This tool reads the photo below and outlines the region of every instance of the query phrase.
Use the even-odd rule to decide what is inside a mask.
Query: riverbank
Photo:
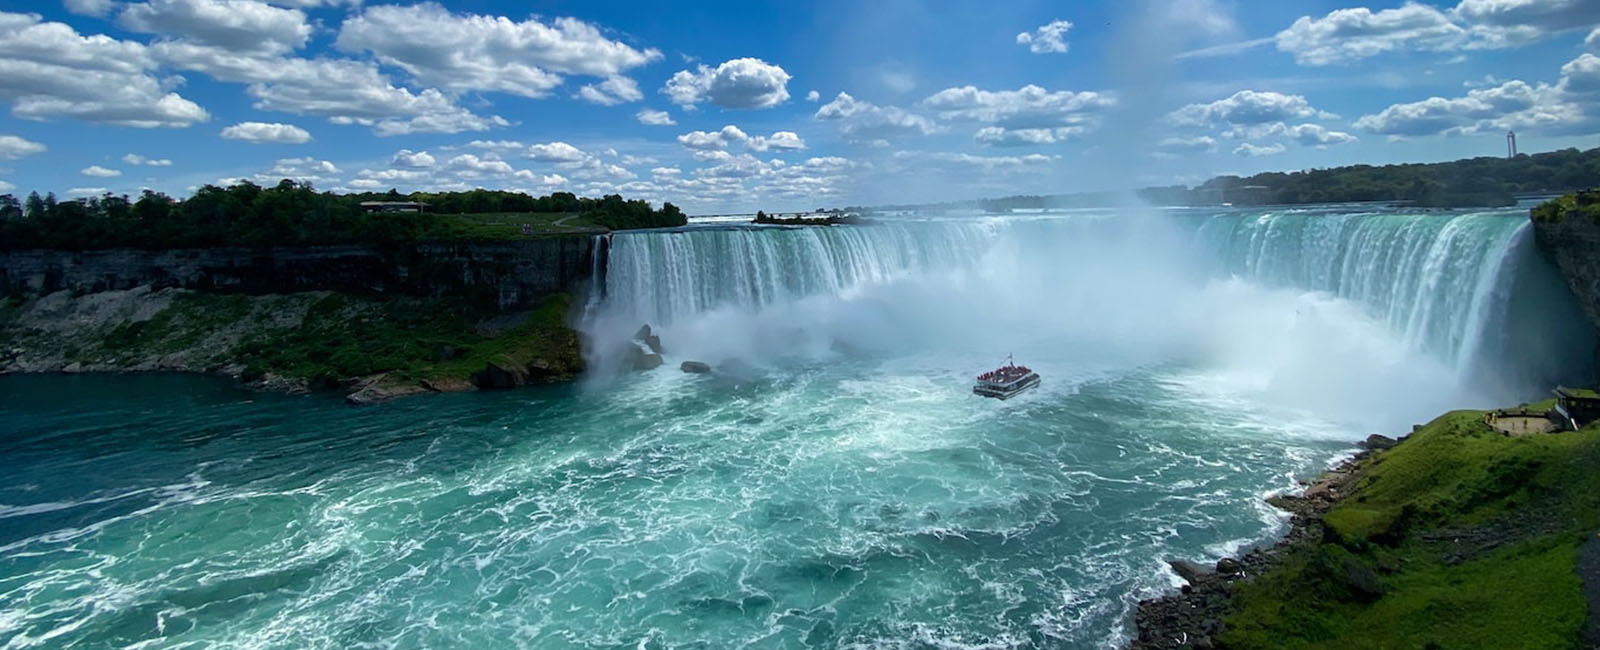
[[[1492,431],[1477,411],[1458,411],[1444,415],[1396,442],[1375,436],[1363,451],[1312,483],[1301,495],[1274,497],[1271,502],[1291,514],[1290,530],[1279,543],[1205,566],[1177,560],[1172,566],[1188,583],[1181,592],[1139,602],[1133,648],[1333,648],[1356,647],[1473,648],[1590,648],[1600,636],[1600,614],[1594,613],[1600,591],[1600,492],[1600,427],[1566,433],[1511,437]]]
[[[549,294],[527,309],[507,311],[450,298],[376,297],[329,291],[258,295],[224,294],[144,287],[78,295],[66,290],[27,300],[0,301],[0,374],[173,371],[230,376],[261,390],[295,393],[316,390],[342,390],[353,404],[370,404],[412,394],[503,388],[573,380],[583,369],[578,334],[567,325],[573,304],[568,293]]]

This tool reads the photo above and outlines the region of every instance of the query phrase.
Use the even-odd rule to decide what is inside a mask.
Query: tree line
[[[0,250],[39,248],[76,250],[130,247],[153,249],[196,247],[343,244],[394,244],[458,236],[453,215],[493,213],[570,213],[582,215],[590,222],[612,229],[682,226],[687,216],[669,202],[656,209],[644,200],[626,200],[615,194],[596,199],[563,192],[537,197],[518,192],[477,189],[463,192],[338,194],[317,191],[311,184],[285,180],[267,188],[244,180],[227,187],[205,185],[183,200],[147,189],[135,199],[115,194],[67,200],[34,192],[21,200],[10,194],[0,195]],[[359,206],[364,201],[404,201],[428,203],[427,212],[368,213]]]
[[[1181,185],[1145,188],[1136,192],[1145,201],[1159,205],[1256,204],[1289,204],[1379,201],[1406,201],[1417,205],[1446,207],[1513,206],[1515,192],[1565,192],[1600,185],[1600,148],[1583,151],[1570,148],[1538,154],[1522,154],[1513,158],[1483,157],[1428,164],[1360,165],[1289,172],[1268,172],[1245,177],[1234,175],[1218,176],[1194,188]],[[1086,207],[1116,204],[1114,193],[1041,196],[1017,196],[973,202],[975,206],[990,210]]]

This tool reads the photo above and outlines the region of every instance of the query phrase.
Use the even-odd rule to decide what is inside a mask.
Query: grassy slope
[[[600,232],[606,229],[577,213],[482,213],[478,214],[444,214],[434,215],[449,228],[451,239],[482,241],[512,240],[590,232]],[[532,226],[532,234],[523,234],[522,224]]]
[[[1496,434],[1483,423],[1480,412],[1462,411],[1441,416],[1396,448],[1383,452],[1349,497],[1324,518],[1330,532],[1322,544],[1297,550],[1282,566],[1235,589],[1235,608],[1221,641],[1236,648],[1573,648],[1586,617],[1586,607],[1575,570],[1576,546],[1600,524],[1600,427],[1574,433],[1511,438]],[[1367,603],[1351,586],[1351,563],[1374,570],[1385,588],[1381,596]]]
[[[363,376],[386,372],[397,382],[449,379],[465,380],[494,360],[509,358],[524,364],[542,358],[550,365],[554,378],[575,376],[582,366],[576,333],[564,324],[571,298],[564,293],[550,298],[516,324],[500,332],[482,332],[477,325],[491,314],[455,302],[408,299],[378,300],[335,293],[253,297],[185,292],[149,321],[112,327],[102,338],[94,356],[125,359],[182,350],[234,323],[255,322],[221,357],[229,362],[246,364],[248,377],[269,373],[330,387]],[[265,305],[270,301],[302,301],[303,317],[272,323],[261,317],[264,309],[283,314],[282,305]]]

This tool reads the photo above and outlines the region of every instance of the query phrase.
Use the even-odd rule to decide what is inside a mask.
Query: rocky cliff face
[[[584,236],[487,243],[426,243],[386,253],[359,246],[182,249],[158,251],[128,249],[85,251],[32,250],[0,252],[0,295],[43,295],[66,289],[81,294],[148,286],[158,289],[174,287],[207,291],[258,294],[330,290],[347,292],[436,296],[490,292],[502,311],[525,308],[544,296],[568,289],[589,277],[592,269],[592,238]]]
[[[1557,265],[1591,324],[1600,329],[1600,221],[1581,215],[1569,215],[1565,218],[1553,220],[1534,220],[1536,239],[1539,246]]]

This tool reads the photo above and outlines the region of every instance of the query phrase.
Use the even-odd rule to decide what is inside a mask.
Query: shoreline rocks
[[[1179,591],[1139,601],[1135,614],[1135,634],[1128,646],[1131,650],[1168,650],[1216,647],[1215,637],[1223,630],[1223,620],[1231,612],[1233,583],[1270,571],[1294,548],[1318,543],[1326,533],[1321,517],[1348,495],[1378,448],[1386,449],[1404,441],[1375,436],[1391,442],[1387,447],[1372,446],[1372,438],[1362,445],[1367,448],[1319,477],[1298,494],[1279,495],[1267,499],[1268,503],[1291,514],[1290,530],[1276,543],[1255,548],[1238,556],[1219,559],[1213,569],[1192,561],[1173,560],[1168,563],[1176,574],[1187,582]],[[1382,593],[1381,581],[1364,566],[1354,562],[1355,567],[1346,567],[1346,582],[1354,592],[1373,599]]]

